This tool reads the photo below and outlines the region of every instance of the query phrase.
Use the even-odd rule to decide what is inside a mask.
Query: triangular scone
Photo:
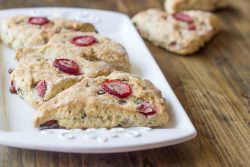
[[[185,10],[199,10],[212,11],[217,9],[224,8],[229,6],[229,1],[227,0],[165,0],[164,4],[165,10],[169,13],[173,13]]]
[[[149,80],[143,80],[138,77],[128,73],[115,71],[109,75],[91,79],[85,79],[68,89],[60,93],[56,97],[45,103],[39,108],[34,121],[34,127],[55,127],[55,124],[66,129],[79,128],[83,129],[86,128],[110,128],[119,126],[124,127],[135,127],[140,126],[153,127],[162,126],[166,124],[168,120],[168,110],[166,102],[161,93]]]
[[[108,38],[95,33],[73,32],[68,33],[63,33],[55,35],[48,41],[48,43],[41,48],[39,48],[39,51],[44,53],[45,56],[47,52],[53,52],[57,54],[63,54],[82,57],[91,61],[96,60],[104,61],[108,63],[113,66],[116,70],[130,72],[130,65],[127,53],[124,47],[120,44]],[[16,58],[17,60],[24,55],[20,52],[31,52],[31,49],[23,49],[18,51],[22,54],[17,54]]]
[[[65,89],[73,85],[78,82],[83,78],[90,78],[110,74],[114,69],[108,64],[104,62],[99,61],[91,62],[82,58],[78,57],[73,58],[69,56],[65,56],[61,55],[55,58],[47,59],[44,58],[37,53],[35,56],[24,57],[20,60],[17,68],[12,71],[10,79],[11,83],[11,88],[10,90],[14,93],[16,93],[23,98],[35,108],[39,106],[45,101],[49,100]]]
[[[175,13],[170,15],[160,10],[156,9],[149,9],[145,11],[140,12],[133,17],[133,21],[138,30],[142,36],[144,38],[152,42],[156,45],[166,49],[167,50],[178,54],[185,55],[191,54],[197,51],[202,47],[220,30],[220,20],[217,16],[213,14],[208,12],[198,11],[184,11],[179,13]]]
[[[1,22],[0,32],[3,43],[15,50],[21,48],[30,48],[43,45],[55,34],[59,33],[76,31],[87,32],[94,32],[96,31],[95,27],[91,24],[77,21],[61,19],[57,18],[35,17],[27,16],[16,16],[7,18]]]

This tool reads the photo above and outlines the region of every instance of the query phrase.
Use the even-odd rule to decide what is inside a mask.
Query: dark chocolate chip
[[[123,82],[127,82],[127,79],[123,78],[124,79],[118,79]]]
[[[122,105],[123,105],[127,103],[127,101],[126,100],[122,100],[122,99],[117,102]]]
[[[37,81],[36,83],[34,83],[32,84],[32,88],[35,88],[38,83]]]
[[[17,90],[18,93],[22,93],[22,91],[19,87]]]
[[[118,128],[121,127],[123,126],[119,124],[116,126],[114,126]]]
[[[86,87],[89,87],[89,82],[87,82],[86,85]]]
[[[9,70],[8,68],[8,72],[10,75],[13,71],[14,70],[10,68]]]
[[[137,99],[133,102],[136,104],[140,104],[144,101],[141,99]]]
[[[87,116],[85,113],[81,116],[81,119],[85,119]]]
[[[97,93],[98,95],[102,95],[106,93],[105,92],[104,90],[98,90]]]

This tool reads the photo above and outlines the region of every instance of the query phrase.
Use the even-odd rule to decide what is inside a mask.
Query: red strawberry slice
[[[156,113],[156,112],[153,106],[151,105],[147,102],[144,102],[142,103],[137,106],[137,110],[139,110],[139,112],[147,117],[151,115],[157,114]]]
[[[170,43],[169,46],[173,48],[176,47],[177,43],[178,42],[174,41]]]
[[[176,13],[172,15],[176,20],[188,23],[188,30],[193,31],[197,30],[196,29],[196,25],[194,23],[193,19],[189,16],[183,13]]]
[[[188,23],[193,23],[193,19],[189,16],[183,13],[176,13],[172,14],[172,15],[176,20]]]
[[[124,98],[128,97],[131,93],[131,89],[130,85],[119,80],[108,80],[104,81],[101,85],[101,88],[108,93],[115,96],[119,98]]]
[[[68,74],[73,75],[80,75],[79,68],[78,64],[72,60],[66,59],[56,59],[53,64],[55,68],[57,68],[61,71]]]
[[[31,24],[36,25],[40,25],[41,26],[49,23],[51,21],[45,17],[31,17],[28,19],[28,23]]]
[[[196,29],[196,25],[193,23],[189,23],[188,26],[188,30],[193,31],[197,30]]]
[[[15,85],[15,82],[13,81],[11,81],[11,84],[9,89],[10,93],[15,94],[17,93]]]
[[[43,97],[45,95],[47,88],[47,84],[45,80],[41,80],[43,81],[39,81],[36,86],[35,88],[36,88],[38,96]]]
[[[41,130],[48,129],[55,129],[60,128],[60,127],[57,120],[52,120],[48,121],[40,125],[39,129]]]
[[[78,37],[74,37],[71,41],[71,43],[77,46],[79,46],[83,47],[92,45],[96,43],[97,43],[96,37],[95,39],[93,36],[76,36]]]

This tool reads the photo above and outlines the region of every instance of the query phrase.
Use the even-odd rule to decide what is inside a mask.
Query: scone
[[[103,76],[92,79],[84,79],[80,82],[57,95],[56,97],[45,103],[39,108],[34,121],[34,127],[47,128],[51,128],[60,127],[68,129],[77,128],[83,129],[88,128],[101,128],[124,127],[136,127],[140,126],[153,127],[162,126],[166,124],[168,120],[168,110],[166,102],[161,93],[149,80],[143,80],[138,77],[128,73],[116,71],[107,76]]]
[[[227,0],[165,0],[164,4],[165,10],[169,13],[173,13],[185,10],[200,10],[211,11],[229,6],[229,1]]]
[[[157,9],[150,9],[145,11],[141,12],[134,16],[133,21],[138,30],[143,37],[148,40],[152,42],[156,45],[164,48],[167,50],[178,54],[185,55],[191,54],[197,51],[208,41],[220,30],[220,19],[215,15],[211,13],[200,11],[185,11],[169,15],[162,11]]]
[[[58,19],[54,19],[43,17],[18,16],[7,18],[1,22],[0,30],[1,38],[4,44],[15,50],[21,48],[29,48],[43,45],[55,34],[65,32],[79,31],[84,32],[95,32],[96,30],[92,24],[86,23],[70,20]]]
[[[100,35],[96,33],[71,32],[69,33],[63,33],[55,35],[49,40],[47,44],[37,50],[40,52],[43,52],[45,56],[46,54],[52,52],[59,54],[63,54],[75,56],[84,58],[91,61],[100,60],[108,63],[114,67],[117,70],[129,72],[130,70],[130,65],[127,53],[123,46],[116,42],[115,42],[108,38]],[[21,52],[32,52],[32,49],[20,49],[17,55],[16,59],[20,59],[24,55],[28,55]]]
[[[20,60],[19,64],[16,69],[13,70],[10,77],[11,86],[10,90],[12,93],[16,93],[35,108],[54,97],[60,92],[64,90],[78,82],[84,78],[90,78],[110,74],[114,69],[108,64],[104,62],[99,61],[91,62],[82,58],[78,57],[73,58],[69,56],[63,55],[57,56],[59,57],[44,58],[37,53],[36,55],[28,57],[24,57]]]

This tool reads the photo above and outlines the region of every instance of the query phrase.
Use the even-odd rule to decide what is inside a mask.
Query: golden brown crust
[[[227,0],[165,0],[164,5],[166,12],[171,13],[173,13],[186,10],[197,10],[212,11],[217,9],[224,8],[229,6],[229,1]]]
[[[154,43],[155,45],[160,46],[165,49],[172,52],[183,55],[188,55],[196,52],[220,30],[220,19],[215,15],[207,12],[197,11],[184,11],[180,13],[184,14],[192,19],[192,25],[194,29],[191,30],[189,29],[190,23],[180,21],[173,17],[173,15],[169,15],[162,11],[157,9],[150,9],[145,11],[144,11],[137,14],[133,17],[133,21],[142,36],[146,39]]]
[[[88,60],[92,61],[96,61],[97,60],[106,62],[112,66],[117,70],[119,70],[129,72],[130,70],[130,65],[127,53],[123,46],[116,42],[115,42],[108,38],[95,33],[70,32],[72,33],[63,33],[55,35],[51,38],[47,44],[37,50],[40,52],[43,52],[45,56],[48,51],[48,53],[53,52],[57,54],[65,54],[70,56],[74,56],[81,57]],[[75,45],[71,42],[74,37],[78,37],[79,36],[89,36],[94,37],[97,41],[97,42],[89,46],[80,47]],[[34,49],[27,49],[20,49],[17,53],[16,59],[19,60],[23,55],[27,55],[26,53],[32,52],[35,50]]]
[[[22,97],[35,108],[39,107],[44,101],[48,101],[59,93],[59,92],[64,90],[78,82],[83,78],[90,78],[99,76],[103,75],[107,75],[114,70],[111,66],[104,62],[98,61],[91,62],[80,57],[71,57],[63,54],[59,55],[52,55],[55,53],[46,53],[46,56],[40,55],[43,53],[38,52],[34,52],[28,56],[24,56],[20,59],[18,67],[14,70],[11,74],[10,80],[15,83],[16,88],[18,95]],[[72,60],[79,65],[81,75],[76,76],[67,74],[59,70],[53,66],[53,62],[57,59],[67,59]],[[46,92],[42,98],[38,96],[37,89],[36,91],[35,87],[37,83],[42,80],[46,81],[47,85]]]
[[[16,16],[5,19],[1,23],[0,32],[3,43],[15,50],[21,48],[30,48],[40,46],[46,44],[49,39],[55,34],[60,33],[76,31],[87,32],[96,32],[95,28],[92,24],[80,22],[78,21],[59,19],[50,19],[50,22],[47,24],[42,26],[36,25],[32,25],[27,23],[30,16]]]
[[[160,92],[152,83],[146,80],[143,80],[129,73],[119,72],[115,71],[108,76],[104,76],[93,79],[85,79],[72,87],[62,92],[57,96],[44,104],[39,108],[34,122],[34,126],[37,127],[46,122],[52,120],[57,120],[60,126],[68,129],[77,128],[98,128],[103,127],[110,128],[118,126],[126,127],[139,126],[144,126],[153,127],[165,125],[168,119],[168,110],[167,105]],[[129,84],[132,89],[132,93],[129,97],[122,99],[126,103],[118,103],[121,99],[107,93],[98,96],[97,92],[101,89],[100,84],[106,80],[121,80]],[[138,110],[138,105],[145,101],[146,101],[153,105],[157,111],[154,115],[148,117],[142,114]]]

